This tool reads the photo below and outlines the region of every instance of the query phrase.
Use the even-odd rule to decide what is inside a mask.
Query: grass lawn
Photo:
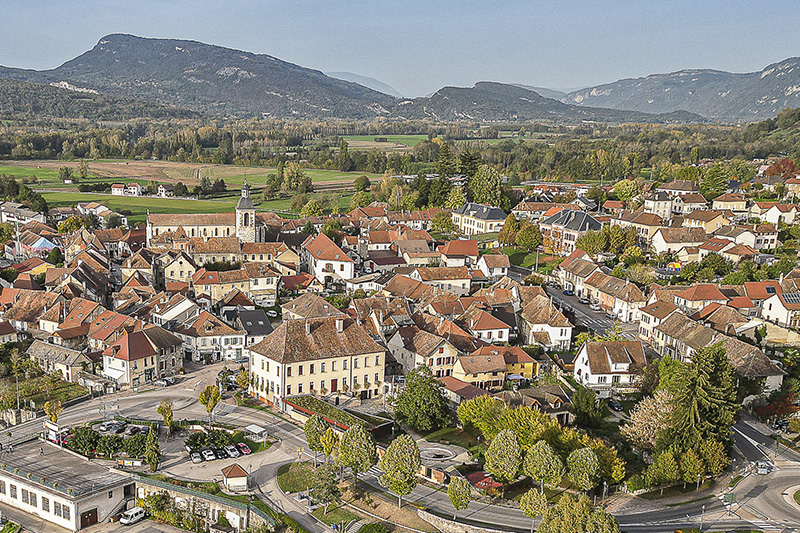
[[[7,522],[4,526],[2,530],[0,530],[0,533],[16,533],[21,530],[21,526],[12,522]]]
[[[690,495],[694,493],[696,489],[696,484],[692,483],[688,483],[685,487],[681,484],[665,488],[662,496],[660,488],[638,495],[641,497],[648,500],[656,500],[661,498],[665,498],[683,495]],[[705,480],[699,486],[704,489],[712,487],[715,483],[711,480]]]
[[[92,194],[61,192],[45,192],[43,195],[51,207],[60,206],[74,206],[80,202],[98,202],[115,211],[130,210],[133,214],[128,218],[131,225],[145,221],[148,209],[153,213],[212,213],[234,211],[236,201],[219,201],[131,197],[124,197],[102,194]]]
[[[239,442],[243,443],[249,447],[252,453],[256,453],[268,450],[271,447],[272,443],[267,441],[254,441],[246,437],[243,431],[239,431],[232,434],[233,441],[238,443]]]
[[[512,265],[519,266],[526,268],[534,268],[536,264],[537,253],[528,253],[525,249],[510,247],[502,247],[499,252],[507,254]],[[563,259],[563,258],[542,253],[538,253],[538,258],[539,272],[552,271]]]
[[[469,432],[453,427],[439,429],[427,434],[424,438],[429,442],[450,444],[464,448],[469,450],[478,444],[477,436]]]
[[[417,515],[415,506],[404,500],[402,508],[398,508],[398,502],[396,497],[380,492],[370,491],[362,494],[364,485],[360,483],[359,492],[363,497],[354,498],[351,489],[345,492],[343,500],[352,505],[384,520],[410,528],[429,533],[438,533],[437,529]],[[407,532],[402,528],[394,528],[395,531]],[[393,527],[389,525],[390,531]]]
[[[280,489],[286,493],[294,493],[306,490],[309,488],[313,481],[315,473],[313,466],[310,462],[295,462],[289,464],[283,465],[279,468],[277,478]]]
[[[324,523],[329,526],[336,524],[341,525],[343,522],[345,526],[352,520],[359,520],[361,517],[350,511],[341,504],[331,504],[328,508],[327,514],[323,505],[312,512],[312,515]]]
[[[64,381],[59,381],[53,384],[49,396],[43,384],[44,380],[49,378],[41,376],[26,381],[25,385],[20,383],[21,393],[24,392],[24,397],[29,400],[32,400],[37,408],[43,408],[46,401],[51,400],[58,400],[63,403],[70,400],[86,395],[88,393],[87,389],[75,384]],[[5,378],[9,384],[13,382],[13,378]]]

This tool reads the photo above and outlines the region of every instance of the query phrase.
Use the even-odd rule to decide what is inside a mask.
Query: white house
[[[643,345],[641,341],[607,341],[593,342],[585,342],[576,356],[573,374],[574,379],[579,383],[598,392],[602,396],[606,397],[611,395],[612,391],[620,391],[633,389],[637,377],[636,368],[645,365],[645,358]]]
[[[481,256],[477,263],[477,268],[488,278],[493,281],[495,281],[507,275],[510,267],[510,258],[505,254],[486,254]]]
[[[496,207],[473,203],[467,203],[452,212],[452,218],[453,222],[463,234],[468,236],[477,234],[495,232],[500,231],[507,216],[504,211]]]
[[[570,349],[573,326],[558,308],[553,304],[551,299],[542,295],[538,295],[522,308],[520,326],[521,332],[527,344],[541,344],[545,349],[561,351]]]
[[[761,315],[764,319],[782,326],[796,328],[800,325],[800,293],[783,293],[778,292],[765,299],[762,305]]]
[[[354,278],[355,263],[347,254],[323,233],[313,236],[309,236],[302,246],[302,261],[307,267],[309,272],[322,283],[329,283],[335,280],[346,280]]]

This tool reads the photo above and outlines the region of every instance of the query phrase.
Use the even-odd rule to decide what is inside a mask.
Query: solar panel
[[[775,294],[776,292],[776,291],[775,287],[769,286],[767,287],[766,288],[766,292],[769,294]]]
[[[783,294],[783,298],[787,303],[794,304],[800,304],[800,293],[785,293]]]

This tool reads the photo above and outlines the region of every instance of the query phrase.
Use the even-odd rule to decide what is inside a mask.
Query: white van
[[[145,515],[144,509],[140,507],[135,507],[135,508],[125,511],[119,521],[123,525],[132,525],[144,519]]]

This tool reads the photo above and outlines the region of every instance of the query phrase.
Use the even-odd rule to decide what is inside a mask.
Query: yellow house
[[[469,355],[459,357],[453,368],[453,377],[460,380],[485,390],[498,390],[502,388],[506,373],[506,365],[504,357],[499,354],[493,354],[479,355],[476,351]]]
[[[733,212],[743,212],[747,210],[747,201],[743,194],[731,193],[727,193],[718,197],[713,200],[713,210],[729,210]]]

